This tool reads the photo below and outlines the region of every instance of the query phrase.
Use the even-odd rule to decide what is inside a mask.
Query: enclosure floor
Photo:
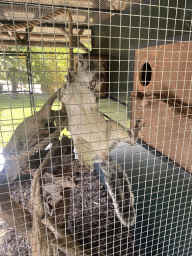
[[[98,102],[98,107],[100,111],[108,117],[116,121],[125,127],[129,129],[130,127],[130,120],[127,116],[127,108],[126,106],[121,104],[121,103],[116,101],[109,98],[104,98],[106,99],[100,99]]]

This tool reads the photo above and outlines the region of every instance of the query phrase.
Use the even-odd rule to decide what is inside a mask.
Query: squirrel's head
[[[75,79],[78,83],[78,80],[85,83],[89,88],[92,91],[96,91],[94,90],[100,91],[100,87],[104,80],[104,69],[100,63],[96,60],[88,59],[84,59],[82,55],[80,53],[79,55],[79,59],[77,68],[75,71]]]

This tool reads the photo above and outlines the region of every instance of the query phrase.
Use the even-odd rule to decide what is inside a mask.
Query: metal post
[[[29,90],[30,102],[31,110],[31,114],[34,114],[34,94],[33,90],[32,77],[31,62],[31,55],[30,50],[28,45],[27,48],[27,55],[26,60],[27,72],[28,80]]]

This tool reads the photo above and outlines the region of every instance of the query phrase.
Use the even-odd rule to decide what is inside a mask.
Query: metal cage
[[[188,0],[159,1],[155,0],[125,0],[121,1],[109,0],[98,1],[94,0],[65,1],[57,0],[11,0],[1,1],[0,8],[1,37],[0,54],[0,236],[0,255],[42,255],[159,255],[173,256],[192,255],[192,227],[191,220],[192,184],[191,180],[192,148],[191,143],[192,115],[191,76],[192,71],[191,58],[192,54],[191,31],[192,3]]]

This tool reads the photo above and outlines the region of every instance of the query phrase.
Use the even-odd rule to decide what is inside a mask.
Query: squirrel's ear
[[[74,69],[72,68],[68,68],[67,73],[66,77],[65,75],[66,81],[70,83],[75,81],[74,77],[72,73],[74,72]]]
[[[79,56],[78,67],[82,67],[84,64],[84,58],[82,54],[79,54]]]
[[[82,54],[80,52],[79,54],[79,60],[84,60],[84,58]]]

